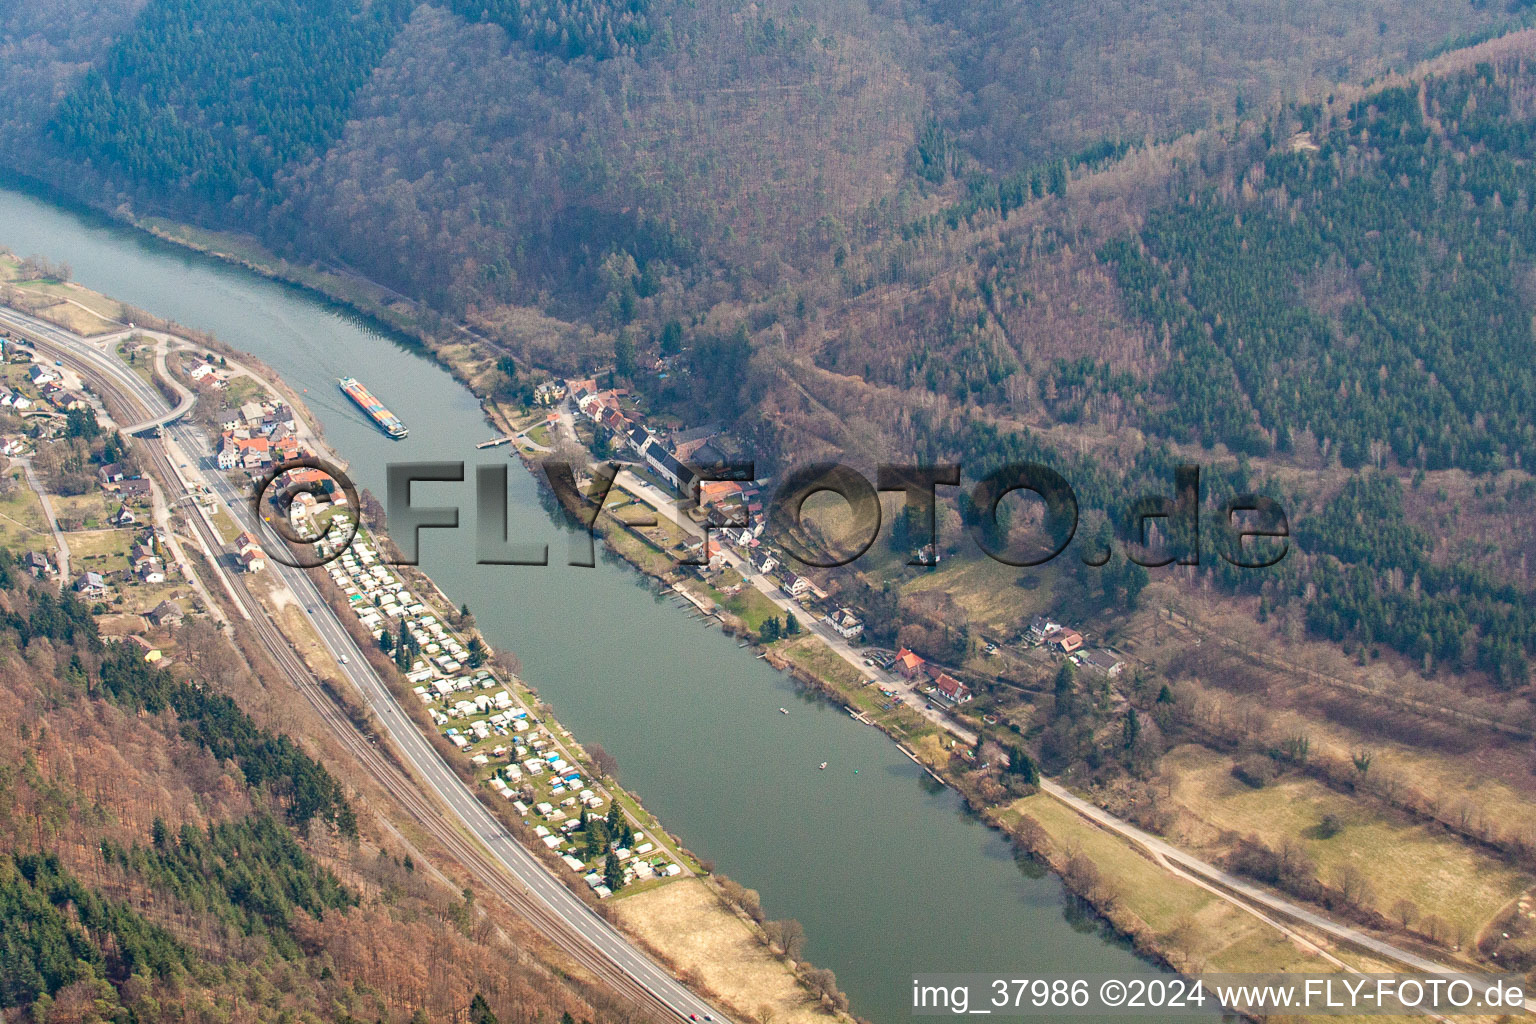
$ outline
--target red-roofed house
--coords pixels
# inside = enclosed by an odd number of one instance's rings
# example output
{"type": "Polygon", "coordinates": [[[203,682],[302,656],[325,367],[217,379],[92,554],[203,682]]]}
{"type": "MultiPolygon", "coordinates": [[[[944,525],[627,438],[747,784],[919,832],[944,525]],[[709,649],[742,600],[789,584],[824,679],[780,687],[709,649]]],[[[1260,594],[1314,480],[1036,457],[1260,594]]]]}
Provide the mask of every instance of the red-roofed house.
{"type": "Polygon", "coordinates": [[[904,678],[911,679],[921,674],[924,668],[925,660],[908,649],[902,648],[897,655],[893,666],[904,678]]]}
{"type": "Polygon", "coordinates": [[[1057,647],[1061,652],[1069,654],[1083,647],[1083,638],[1078,632],[1068,629],[1061,629],[1048,638],[1049,642],[1057,647]]]}
{"type": "Polygon", "coordinates": [[[699,502],[701,506],[706,506],[727,500],[740,494],[742,490],[740,483],[733,481],[702,481],[699,486],[699,502]]]}
{"type": "Polygon", "coordinates": [[[972,698],[971,692],[967,686],[945,673],[941,673],[934,681],[934,689],[954,704],[964,703],[972,698]]]}

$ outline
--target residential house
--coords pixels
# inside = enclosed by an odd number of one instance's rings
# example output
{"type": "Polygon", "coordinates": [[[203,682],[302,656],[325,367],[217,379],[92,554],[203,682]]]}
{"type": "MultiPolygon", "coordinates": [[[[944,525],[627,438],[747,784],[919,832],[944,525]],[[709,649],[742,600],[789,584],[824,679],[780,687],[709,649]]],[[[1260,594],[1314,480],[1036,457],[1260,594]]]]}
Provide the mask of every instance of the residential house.
{"type": "Polygon", "coordinates": [[[166,577],[163,564],[159,558],[152,557],[138,561],[135,565],[135,574],[143,583],[155,584],[165,582],[166,577]]]}
{"type": "Polygon", "coordinates": [[[263,571],[266,566],[265,554],[260,547],[252,547],[239,552],[238,559],[246,573],[255,573],[263,571]]]}
{"type": "Polygon", "coordinates": [[[1125,669],[1125,663],[1107,651],[1097,649],[1088,651],[1082,656],[1081,661],[1085,666],[1112,678],[1119,675],[1125,669]]]}
{"type": "Polygon", "coordinates": [[[89,408],[89,401],[84,394],[74,390],[60,388],[49,393],[49,399],[56,409],[63,411],[68,411],[89,408]]]}
{"type": "Polygon", "coordinates": [[[101,466],[97,473],[99,481],[105,486],[113,485],[123,480],[126,475],[120,463],[115,462],[101,466]]]}
{"type": "Polygon", "coordinates": [[[647,464],[675,490],[684,495],[690,494],[697,478],[693,470],[679,462],[672,454],[666,451],[660,444],[653,443],[648,445],[643,455],[647,464]]]}
{"type": "Polygon", "coordinates": [[[968,686],[955,679],[946,673],[940,673],[934,680],[934,690],[955,705],[969,701],[973,696],[968,686]]]}
{"type": "Polygon", "coordinates": [[[807,579],[792,572],[786,572],[781,585],[783,592],[791,597],[798,597],[810,590],[810,583],[807,579]]]}
{"type": "Polygon", "coordinates": [[[706,425],[674,434],[671,439],[675,456],[680,460],[690,459],[708,444],[709,440],[719,433],[719,425],[706,425]]]}
{"type": "Polygon", "coordinates": [[[903,647],[897,654],[893,667],[905,678],[910,680],[918,677],[923,674],[926,663],[924,659],[908,649],[903,647]]]}
{"type": "Polygon", "coordinates": [[[184,617],[183,609],[167,599],[146,613],[146,618],[154,625],[158,627],[173,627],[180,624],[184,617]]]}
{"type": "Polygon", "coordinates": [[[1059,629],[1048,638],[1049,642],[1063,653],[1070,654],[1080,649],[1083,645],[1083,638],[1077,631],[1069,629],[1059,629]]]}
{"type": "Polygon", "coordinates": [[[271,442],[267,437],[242,438],[226,432],[221,438],[221,445],[216,462],[222,470],[235,468],[256,469],[271,463],[271,442]]]}
{"type": "Polygon", "coordinates": [[[156,648],[144,637],[134,634],[126,637],[125,642],[142,653],[143,658],[146,662],[153,663],[160,661],[163,657],[162,652],[156,648]]]}
{"type": "Polygon", "coordinates": [[[41,578],[52,575],[54,570],[51,562],[45,554],[36,551],[27,553],[24,563],[28,571],[36,578],[41,578]]]}
{"type": "Polygon", "coordinates": [[[106,583],[101,573],[93,571],[86,571],[75,582],[75,590],[85,598],[103,598],[106,594],[106,583]]]}
{"type": "Polygon", "coordinates": [[[41,364],[34,364],[28,371],[28,379],[36,386],[41,386],[59,381],[60,377],[53,369],[41,364]]]}
{"type": "Polygon", "coordinates": [[[717,481],[702,481],[698,488],[698,500],[701,507],[721,506],[729,502],[733,504],[738,503],[742,492],[742,487],[740,482],[725,480],[717,481]]]}
{"type": "Polygon", "coordinates": [[[138,520],[137,517],[127,505],[123,504],[115,514],[110,519],[113,525],[121,527],[135,524],[138,520]]]}
{"type": "Polygon", "coordinates": [[[630,447],[639,455],[643,457],[646,448],[654,439],[650,431],[643,427],[636,425],[631,428],[627,436],[627,441],[630,447]]]}
{"type": "Polygon", "coordinates": [[[831,614],[827,620],[838,634],[848,640],[853,640],[862,634],[864,627],[860,619],[848,608],[844,607],[831,614]]]}
{"type": "Polygon", "coordinates": [[[1048,617],[1041,615],[1034,615],[1030,621],[1026,631],[1028,639],[1036,644],[1044,642],[1046,638],[1059,629],[1060,625],[1052,621],[1048,617]]]}

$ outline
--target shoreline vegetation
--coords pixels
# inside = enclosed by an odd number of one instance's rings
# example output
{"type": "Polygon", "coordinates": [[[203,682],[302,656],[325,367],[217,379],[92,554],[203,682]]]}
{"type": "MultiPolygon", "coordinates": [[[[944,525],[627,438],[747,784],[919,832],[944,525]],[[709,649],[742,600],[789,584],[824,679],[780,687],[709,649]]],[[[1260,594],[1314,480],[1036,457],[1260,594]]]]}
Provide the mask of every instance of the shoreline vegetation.
{"type": "MultiPolygon", "coordinates": [[[[484,644],[488,662],[497,666],[542,718],[583,759],[588,776],[601,781],[636,824],[659,839],[691,876],[649,886],[623,899],[646,896],[654,890],[685,890],[662,901],[646,900],[646,911],[621,911],[595,898],[507,807],[490,793],[464,757],[441,735],[399,676],[395,666],[349,614],[338,617],[385,680],[399,704],[477,799],[550,869],[555,878],[626,933],[678,977],[743,1020],[770,1019],[776,1022],[851,1021],[847,997],[837,988],[834,973],[799,959],[805,933],[797,922],[767,920],[756,892],[714,870],[643,806],[642,799],[597,766],[600,759],[554,716],[535,686],[523,680],[516,654],[497,650],[431,577],[415,566],[399,565],[396,570],[444,622],[458,622],[458,628],[484,644]],[[701,962],[697,948],[686,961],[660,947],[658,940],[677,933],[675,915],[684,915],[692,931],[705,928],[711,939],[711,954],[701,962]]],[[[265,386],[299,412],[319,449],[334,463],[345,468],[347,460],[330,445],[302,396],[269,365],[209,333],[118,302],[123,330],[130,319],[138,327],[173,335],[238,361],[265,386]]],[[[312,657],[317,651],[296,643],[296,651],[315,669],[329,698],[368,736],[383,735],[372,715],[312,657]]],[[[365,531],[382,552],[398,552],[384,527],[384,506],[366,489],[359,489],[365,531]]],[[[346,603],[325,572],[309,571],[332,607],[344,612],[346,603]]],[[[264,593],[261,598],[277,621],[289,624],[283,608],[264,593]]],[[[62,283],[85,298],[117,302],[68,281],[62,283]]],[[[167,371],[187,387],[191,383],[167,359],[167,371]]],[[[73,331],[74,326],[49,316],[44,309],[36,315],[73,331]]],[[[293,285],[277,274],[262,275],[293,285]]],[[[453,373],[453,365],[438,359],[439,364],[453,373]]],[[[156,389],[166,390],[156,373],[156,389]]],[[[423,343],[424,353],[437,355],[423,343]]]]}
{"type": "MultiPolygon", "coordinates": [[[[870,720],[934,778],[955,787],[979,819],[1007,835],[1020,853],[1055,872],[1066,889],[1147,959],[1172,970],[1255,970],[1304,961],[1317,970],[1320,965],[1302,954],[1300,944],[1238,908],[1169,873],[1126,840],[1102,830],[1044,794],[1031,795],[999,809],[959,785],[950,767],[951,744],[931,735],[914,749],[882,723],[870,720]],[[1137,876],[1161,893],[1136,892],[1124,883],[1127,876],[1137,876]],[[1198,936],[1226,927],[1230,941],[1209,943],[1198,936]],[[1035,814],[1019,809],[1027,801],[1035,801],[1035,814]],[[1039,813],[1053,806],[1059,813],[1039,813]]],[[[89,213],[144,232],[164,243],[198,252],[308,293],[374,323],[433,360],[479,397],[483,413],[494,427],[506,435],[525,430],[479,384],[494,365],[498,352],[476,350],[491,344],[464,325],[452,323],[410,299],[358,276],[323,268],[300,266],[270,254],[252,239],[199,229],[158,218],[137,218],[123,207],[111,214],[87,207],[89,213]]],[[[752,641],[751,649],[807,687],[857,713],[857,697],[837,681],[758,643],[748,630],[739,626],[735,634],[752,641]]],[[[635,538],[652,553],[662,553],[611,512],[596,525],[607,549],[653,580],[664,578],[655,561],[641,558],[633,544],[616,543],[616,536],[635,538]]],[[[744,923],[753,924],[752,901],[732,903],[723,885],[713,891],[744,923]]],[[[518,445],[518,456],[547,490],[531,448],[518,445]]],[[[752,931],[765,948],[778,952],[760,925],[752,931]]],[[[53,203],[59,200],[43,185],[41,197],[53,203]]],[[[1351,955],[1352,962],[1370,965],[1375,962],[1351,955]]],[[[1318,947],[1314,936],[1301,941],[1318,947]]]]}
{"type": "MultiPolygon", "coordinates": [[[[111,213],[61,197],[43,183],[26,178],[27,190],[46,202],[62,202],[68,207],[142,232],[163,243],[199,253],[309,294],[375,323],[436,362],[479,398],[483,413],[494,428],[504,434],[518,433],[513,419],[476,386],[478,364],[445,356],[446,343],[420,322],[423,312],[436,322],[443,319],[410,299],[360,277],[322,268],[299,266],[268,252],[256,240],[197,228],[157,217],[135,217],[125,207],[111,213]]],[[[1083,873],[1066,873],[1067,861],[1053,862],[1051,848],[1038,843],[957,787],[967,805],[982,821],[1008,835],[1022,854],[1047,864],[1074,898],[1081,900],[1143,956],[1163,967],[1178,970],[1180,958],[1102,896],[1086,883],[1083,873]]],[[[830,700],[857,711],[856,703],[835,684],[771,651],[763,651],[769,663],[830,700]]],[[[882,728],[897,746],[939,783],[954,785],[947,772],[947,754],[938,742],[928,750],[917,752],[882,728]]],[[[596,528],[607,549],[648,578],[659,581],[663,575],[613,539],[611,525],[600,516],[596,528]]],[[[553,495],[527,448],[518,445],[519,459],[545,492],[553,495]]],[[[1162,872],[1121,839],[1100,833],[1134,857],[1162,872]]],[[[627,534],[649,543],[611,514],[606,518],[627,534]]],[[[460,325],[451,325],[479,344],[490,344],[460,325]]],[[[771,950],[766,934],[759,927],[755,936],[771,950]]],[[[750,915],[733,905],[731,911],[749,921],[750,915]]],[[[482,363],[488,367],[495,359],[487,354],[482,363]]],[[[754,638],[750,650],[763,650],[754,638]]],[[[387,542],[387,528],[376,533],[387,542]]],[[[431,589],[443,598],[435,582],[431,589]]]]}

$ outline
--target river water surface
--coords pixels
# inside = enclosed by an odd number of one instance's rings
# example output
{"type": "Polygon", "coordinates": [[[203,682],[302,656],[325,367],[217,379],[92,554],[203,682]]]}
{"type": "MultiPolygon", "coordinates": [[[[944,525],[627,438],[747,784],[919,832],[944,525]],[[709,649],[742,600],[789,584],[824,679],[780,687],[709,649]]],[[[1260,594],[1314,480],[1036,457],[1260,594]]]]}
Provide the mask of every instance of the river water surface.
{"type": "Polygon", "coordinates": [[[910,1018],[910,977],[915,972],[1000,972],[1007,976],[1146,975],[1155,970],[1077,911],[1056,879],[1016,860],[1006,840],[967,816],[955,795],[933,783],[878,730],[857,724],[839,709],[799,696],[789,681],[725,636],[654,596],[646,580],[618,561],[601,556],[595,569],[566,567],[566,541],[541,504],[532,478],[501,450],[475,451],[474,443],[493,436],[473,396],[442,369],[368,324],[302,292],[16,191],[0,188],[0,247],[70,263],[76,280],[104,294],[200,330],[263,359],[303,395],[358,485],[383,496],[387,460],[463,460],[467,483],[417,485],[415,502],[460,506],[461,530],[422,532],[421,566],[455,602],[467,602],[492,644],[521,658],[525,675],[579,739],[600,741],[619,761],[621,778],[695,852],[761,894],[768,915],[800,919],[808,933],[807,958],[834,971],[858,1015],[885,1024],[910,1018]],[[510,463],[509,537],[550,542],[548,568],[474,565],[474,465],[510,463]],[[335,378],[358,377],[411,428],[409,440],[389,441],[338,392],[335,378]]]}

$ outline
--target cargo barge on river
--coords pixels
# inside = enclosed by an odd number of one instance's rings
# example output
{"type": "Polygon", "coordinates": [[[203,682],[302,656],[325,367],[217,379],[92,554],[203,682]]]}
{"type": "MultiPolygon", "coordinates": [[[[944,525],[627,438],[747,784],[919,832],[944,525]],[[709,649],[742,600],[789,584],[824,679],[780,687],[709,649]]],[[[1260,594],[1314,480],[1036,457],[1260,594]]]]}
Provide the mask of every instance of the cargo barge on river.
{"type": "Polygon", "coordinates": [[[340,389],[355,403],[386,433],[393,438],[402,440],[410,433],[401,420],[389,411],[370,391],[354,378],[344,377],[337,380],[340,389]]]}

